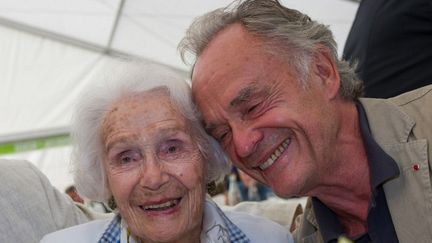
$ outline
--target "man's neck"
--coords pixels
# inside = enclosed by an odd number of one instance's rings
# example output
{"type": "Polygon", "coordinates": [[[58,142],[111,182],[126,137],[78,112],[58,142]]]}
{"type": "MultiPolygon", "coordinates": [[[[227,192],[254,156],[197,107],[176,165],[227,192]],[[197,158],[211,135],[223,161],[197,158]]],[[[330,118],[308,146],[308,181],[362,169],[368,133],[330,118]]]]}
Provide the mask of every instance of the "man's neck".
{"type": "Polygon", "coordinates": [[[333,167],[330,175],[323,175],[323,182],[324,186],[316,189],[314,195],[337,215],[346,233],[350,236],[356,236],[368,230],[366,224],[369,202],[371,196],[370,175],[369,166],[366,153],[360,129],[357,109],[354,104],[345,107],[341,116],[341,126],[334,149],[334,154],[332,163],[333,167]]]}

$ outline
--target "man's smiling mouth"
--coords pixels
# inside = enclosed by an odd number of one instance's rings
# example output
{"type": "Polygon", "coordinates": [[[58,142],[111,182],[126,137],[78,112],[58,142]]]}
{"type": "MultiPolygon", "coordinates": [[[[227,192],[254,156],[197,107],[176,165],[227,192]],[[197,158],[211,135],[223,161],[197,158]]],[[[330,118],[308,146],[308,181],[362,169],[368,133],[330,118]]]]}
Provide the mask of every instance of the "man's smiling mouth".
{"type": "Polygon", "coordinates": [[[264,170],[271,166],[281,155],[288,147],[292,139],[288,138],[286,140],[282,142],[279,146],[273,153],[263,164],[259,165],[260,170],[264,170]]]}

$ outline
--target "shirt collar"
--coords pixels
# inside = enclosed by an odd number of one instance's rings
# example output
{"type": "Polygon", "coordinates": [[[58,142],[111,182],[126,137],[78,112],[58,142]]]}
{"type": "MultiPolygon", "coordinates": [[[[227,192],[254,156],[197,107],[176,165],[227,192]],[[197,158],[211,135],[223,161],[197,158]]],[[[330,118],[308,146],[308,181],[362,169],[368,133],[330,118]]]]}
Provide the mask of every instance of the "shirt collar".
{"type": "Polygon", "coordinates": [[[376,142],[373,138],[373,135],[371,134],[366,114],[363,107],[360,103],[356,104],[359,116],[360,129],[366,151],[367,156],[369,164],[371,178],[371,182],[372,188],[375,188],[389,180],[398,176],[399,176],[399,169],[396,163],[376,142]]]}
{"type": "MultiPolygon", "coordinates": [[[[208,195],[207,195],[204,203],[203,228],[201,234],[201,242],[222,242],[250,243],[250,240],[239,227],[234,224],[211,199],[208,195]]],[[[107,227],[97,243],[105,243],[136,242],[133,237],[129,235],[127,228],[122,222],[120,214],[116,214],[107,227]]]]}

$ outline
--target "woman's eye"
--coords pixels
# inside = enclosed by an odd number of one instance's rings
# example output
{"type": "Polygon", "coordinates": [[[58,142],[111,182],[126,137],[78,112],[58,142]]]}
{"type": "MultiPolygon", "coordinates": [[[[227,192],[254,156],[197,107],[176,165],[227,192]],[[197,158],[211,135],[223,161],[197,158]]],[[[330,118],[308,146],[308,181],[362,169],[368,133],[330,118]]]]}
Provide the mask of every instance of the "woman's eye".
{"type": "Polygon", "coordinates": [[[122,156],[120,159],[120,160],[123,164],[128,163],[132,161],[132,158],[128,156],[122,156]]]}
{"type": "Polygon", "coordinates": [[[125,151],[127,152],[123,152],[119,155],[118,160],[120,164],[127,164],[132,162],[137,161],[141,158],[140,157],[139,153],[132,151],[125,151]]]}
{"type": "Polygon", "coordinates": [[[171,146],[168,148],[168,152],[170,153],[174,153],[177,152],[178,148],[175,146],[171,146]]]}
{"type": "Polygon", "coordinates": [[[161,150],[159,150],[163,153],[161,154],[172,155],[180,152],[182,147],[182,142],[178,140],[168,140],[170,141],[166,141],[163,145],[162,143],[161,150]]]}
{"type": "Polygon", "coordinates": [[[162,143],[159,149],[159,154],[160,158],[170,160],[175,160],[181,158],[185,156],[193,150],[192,145],[189,141],[185,141],[177,139],[171,139],[173,140],[164,141],[166,142],[162,143]]]}

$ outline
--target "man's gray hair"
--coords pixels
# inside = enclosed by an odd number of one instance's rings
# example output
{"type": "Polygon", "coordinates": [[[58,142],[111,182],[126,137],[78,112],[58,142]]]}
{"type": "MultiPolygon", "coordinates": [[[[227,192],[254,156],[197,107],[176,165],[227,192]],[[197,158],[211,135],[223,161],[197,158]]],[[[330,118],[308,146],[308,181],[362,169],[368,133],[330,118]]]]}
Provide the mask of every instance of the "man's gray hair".
{"type": "Polygon", "coordinates": [[[312,20],[306,15],[296,10],[287,8],[283,6],[276,0],[238,0],[226,7],[217,9],[202,16],[194,20],[178,47],[182,58],[186,64],[195,64],[196,60],[208,45],[219,32],[228,26],[235,23],[239,23],[251,34],[263,41],[264,49],[275,55],[281,55],[298,74],[305,87],[307,87],[306,78],[308,76],[310,60],[317,51],[319,45],[323,45],[329,49],[333,59],[336,63],[341,80],[340,95],[344,98],[350,100],[354,100],[363,94],[363,83],[359,80],[355,74],[354,67],[350,66],[348,62],[338,59],[337,52],[337,45],[329,28],[324,25],[312,20]],[[192,63],[188,61],[192,54],[192,63]]]}
{"type": "Polygon", "coordinates": [[[72,159],[72,168],[77,191],[83,196],[94,201],[107,202],[111,196],[104,168],[105,151],[102,139],[102,123],[112,104],[125,97],[135,94],[157,89],[166,90],[162,94],[166,94],[177,111],[185,117],[191,128],[191,135],[200,150],[206,170],[206,183],[219,179],[229,171],[230,164],[218,144],[202,129],[200,118],[192,102],[189,84],[173,71],[167,68],[137,60],[121,60],[110,62],[96,73],[92,81],[93,85],[83,92],[77,105],[73,118],[71,133],[74,144],[72,159]]]}

